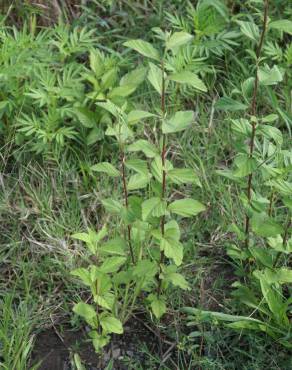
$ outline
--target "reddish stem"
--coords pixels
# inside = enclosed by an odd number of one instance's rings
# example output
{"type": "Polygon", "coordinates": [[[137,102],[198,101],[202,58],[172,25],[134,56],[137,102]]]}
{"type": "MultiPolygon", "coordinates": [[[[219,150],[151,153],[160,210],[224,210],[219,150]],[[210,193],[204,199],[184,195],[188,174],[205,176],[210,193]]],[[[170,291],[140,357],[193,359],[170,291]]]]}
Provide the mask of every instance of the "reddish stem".
{"type": "MultiPolygon", "coordinates": [[[[126,208],[128,209],[129,204],[128,201],[128,192],[127,187],[126,178],[125,161],[126,159],[124,151],[122,151],[122,179],[123,183],[124,199],[126,208]]],[[[131,226],[129,225],[127,225],[127,232],[129,248],[132,262],[134,265],[135,261],[132,244],[131,239],[131,226]]]]}

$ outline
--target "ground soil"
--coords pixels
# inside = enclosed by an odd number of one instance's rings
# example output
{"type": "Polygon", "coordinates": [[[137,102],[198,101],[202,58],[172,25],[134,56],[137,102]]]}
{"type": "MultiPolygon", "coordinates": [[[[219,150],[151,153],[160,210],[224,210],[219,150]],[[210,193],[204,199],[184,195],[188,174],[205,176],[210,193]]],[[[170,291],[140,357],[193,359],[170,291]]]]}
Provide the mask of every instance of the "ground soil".
{"type": "Polygon", "coordinates": [[[114,360],[114,365],[113,370],[125,370],[130,368],[126,364],[128,358],[143,366],[145,359],[144,355],[139,348],[141,348],[141,343],[146,344],[150,353],[155,353],[158,349],[158,338],[138,320],[133,319],[130,325],[126,323],[123,335],[115,335],[112,339],[112,344],[105,350],[103,366],[101,365],[99,356],[95,353],[91,343],[89,342],[85,331],[73,331],[68,328],[52,328],[42,331],[37,335],[33,353],[32,354],[32,364],[42,362],[38,370],[73,370],[71,362],[74,353],[78,353],[81,358],[84,365],[88,370],[95,370],[104,368],[111,358],[114,360]]]}

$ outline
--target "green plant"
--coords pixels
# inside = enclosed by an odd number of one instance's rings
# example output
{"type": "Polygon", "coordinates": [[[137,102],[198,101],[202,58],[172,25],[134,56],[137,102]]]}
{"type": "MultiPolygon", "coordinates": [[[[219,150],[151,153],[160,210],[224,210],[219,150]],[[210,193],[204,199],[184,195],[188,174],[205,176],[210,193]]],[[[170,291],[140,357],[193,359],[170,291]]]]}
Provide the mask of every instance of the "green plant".
{"type": "MultiPolygon", "coordinates": [[[[91,293],[97,309],[83,302],[77,303],[74,309],[76,313],[84,317],[90,325],[96,329],[101,325],[102,331],[91,334],[96,350],[99,351],[109,340],[107,335],[111,332],[122,333],[122,325],[131,315],[137,298],[143,290],[147,294],[146,302],[158,320],[166,311],[166,292],[170,284],[188,290],[188,283],[178,269],[183,259],[183,247],[179,225],[173,216],[192,217],[206,209],[199,201],[180,196],[176,198],[176,185],[193,184],[200,186],[200,182],[194,170],[189,168],[177,168],[166,158],[173,134],[187,129],[194,122],[194,113],[190,111],[178,111],[171,114],[167,104],[167,96],[174,83],[189,84],[199,90],[206,91],[206,87],[196,74],[185,71],[178,73],[168,73],[164,58],[171,53],[174,57],[180,48],[193,38],[188,34],[183,32],[170,34],[158,31],[165,44],[163,56],[150,43],[140,40],[130,40],[124,44],[152,60],[148,65],[147,79],[160,96],[160,107],[156,109],[156,113],[138,110],[129,110],[126,104],[119,108],[112,100],[96,103],[111,113],[115,120],[108,127],[105,134],[113,138],[120,153],[120,169],[108,162],[101,162],[91,167],[92,171],[103,173],[111,177],[120,179],[123,199],[102,199],[102,203],[107,213],[116,217],[116,228],[110,228],[111,233],[125,236],[116,238],[98,246],[99,241],[107,235],[105,227],[97,234],[91,230],[86,234],[77,234],[76,237],[86,242],[91,254],[97,259],[97,265],[91,265],[87,268],[75,270],[73,274],[79,276],[86,285],[91,285],[91,293]],[[159,135],[156,145],[144,139],[136,138],[142,130],[135,126],[144,121],[151,120],[151,126],[158,122],[159,135]],[[96,286],[104,288],[102,294],[108,293],[111,304],[96,291],[96,286]],[[147,160],[142,159],[133,153],[143,153],[147,160]],[[103,324],[103,320],[111,320],[113,325],[103,324]],[[102,258],[102,253],[112,256],[102,258]],[[125,246],[129,247],[126,255],[125,246]],[[117,274],[110,278],[111,273],[117,274]]],[[[154,128],[150,128],[150,135],[155,134],[154,128]]]]}
{"type": "MultiPolygon", "coordinates": [[[[255,23],[240,21],[241,31],[255,43],[259,42],[255,53],[249,49],[250,54],[254,59],[255,75],[252,79],[253,87],[250,93],[250,113],[239,119],[231,119],[233,133],[238,153],[235,158],[232,170],[226,169],[217,172],[235,182],[239,191],[239,195],[245,219],[243,228],[240,224],[232,224],[229,230],[237,235],[238,243],[227,246],[227,253],[237,265],[237,274],[243,279],[233,284],[235,290],[233,294],[237,303],[242,303],[253,309],[251,316],[240,316],[189,308],[185,310],[190,314],[191,325],[195,323],[195,315],[202,321],[211,319],[228,322],[228,326],[235,329],[247,329],[261,331],[268,334],[284,346],[291,348],[291,290],[289,286],[292,281],[292,271],[289,267],[289,256],[291,252],[292,240],[289,236],[291,228],[291,197],[292,193],[291,178],[291,152],[283,147],[283,136],[281,131],[274,125],[279,118],[276,114],[272,113],[259,116],[258,109],[259,89],[263,89],[267,86],[275,86],[283,80],[283,76],[277,65],[262,64],[265,60],[261,54],[264,44],[265,35],[268,29],[272,30],[276,22],[268,23],[268,0],[264,4],[263,27],[261,34],[255,23]],[[287,261],[283,260],[283,256],[287,256],[287,261]]],[[[223,97],[218,103],[220,107],[228,111],[237,110],[246,111],[249,107],[223,97]]]]}
{"type": "Polygon", "coordinates": [[[15,296],[11,294],[5,296],[0,302],[0,365],[1,369],[8,370],[24,370],[28,369],[33,370],[38,368],[38,365],[29,366],[29,359],[33,347],[34,337],[32,334],[32,321],[31,312],[29,312],[27,302],[22,302],[17,309],[15,306],[15,296]]]}

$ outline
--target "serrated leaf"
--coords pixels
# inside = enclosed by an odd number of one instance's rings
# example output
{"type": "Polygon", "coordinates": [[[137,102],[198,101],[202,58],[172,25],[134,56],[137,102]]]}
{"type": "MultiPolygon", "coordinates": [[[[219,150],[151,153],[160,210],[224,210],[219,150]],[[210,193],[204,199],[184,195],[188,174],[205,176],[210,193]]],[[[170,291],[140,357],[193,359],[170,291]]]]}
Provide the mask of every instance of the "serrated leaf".
{"type": "Polygon", "coordinates": [[[181,265],[183,258],[183,246],[180,242],[175,240],[172,238],[162,237],[161,241],[160,242],[160,249],[165,252],[164,253],[166,257],[172,259],[177,266],[181,265]]]}
{"type": "Polygon", "coordinates": [[[178,83],[185,84],[189,85],[200,91],[207,92],[207,88],[203,81],[194,73],[190,71],[183,71],[181,72],[172,74],[168,76],[168,79],[178,83]]]}
{"type": "Polygon", "coordinates": [[[148,174],[148,170],[147,163],[145,160],[137,159],[130,159],[125,162],[126,167],[135,171],[143,175],[147,175],[148,174]]]}
{"type": "Polygon", "coordinates": [[[97,316],[97,315],[93,306],[88,304],[84,302],[79,302],[73,307],[73,311],[78,315],[84,318],[87,322],[90,321],[97,316]]]}
{"type": "MultiPolygon", "coordinates": [[[[158,182],[162,183],[163,179],[163,169],[162,160],[160,156],[156,156],[152,162],[151,165],[151,171],[153,175],[158,182]]],[[[170,161],[166,160],[165,163],[165,168],[166,173],[173,168],[173,167],[170,161]]]]}
{"type": "Polygon", "coordinates": [[[91,166],[91,170],[95,172],[100,172],[105,173],[109,176],[113,177],[117,177],[120,176],[120,173],[111,163],[107,162],[102,162],[91,166]]]}
{"type": "Polygon", "coordinates": [[[239,178],[244,177],[252,173],[257,167],[257,161],[253,158],[246,154],[240,154],[235,158],[234,162],[237,168],[232,172],[234,176],[239,178]]]}
{"type": "Polygon", "coordinates": [[[233,112],[236,111],[244,110],[248,109],[248,106],[244,104],[229,97],[222,97],[216,102],[215,107],[216,108],[220,110],[233,112]]]}
{"type": "Polygon", "coordinates": [[[184,217],[192,217],[205,210],[205,206],[201,203],[199,201],[192,199],[187,198],[179,200],[173,202],[168,206],[168,210],[173,213],[177,214],[184,217]]]}
{"type": "Polygon", "coordinates": [[[117,255],[124,256],[125,254],[126,244],[125,240],[119,237],[112,239],[103,244],[99,249],[99,250],[101,253],[117,255]]]}
{"type": "Polygon", "coordinates": [[[283,80],[283,76],[277,65],[274,65],[271,69],[268,65],[264,65],[266,66],[259,68],[258,73],[259,80],[262,85],[266,86],[275,85],[283,80]]]}
{"type": "Polygon", "coordinates": [[[108,212],[112,214],[120,214],[120,211],[121,213],[123,207],[121,203],[118,201],[108,198],[110,199],[105,199],[101,201],[103,205],[108,212]]]}
{"type": "Polygon", "coordinates": [[[166,48],[168,49],[172,49],[183,45],[189,42],[193,39],[193,36],[190,34],[186,32],[176,32],[172,34],[166,42],[166,48]]]}
{"type": "Polygon", "coordinates": [[[106,333],[111,333],[122,334],[123,332],[123,327],[121,321],[116,318],[112,316],[105,316],[100,319],[100,323],[103,329],[106,333]]]}
{"type": "Polygon", "coordinates": [[[152,117],[156,116],[155,115],[151,113],[146,111],[137,110],[133,110],[128,114],[127,119],[129,124],[134,124],[146,118],[152,117]]]}
{"type": "Polygon", "coordinates": [[[291,35],[292,35],[292,21],[287,19],[280,19],[282,20],[273,21],[269,23],[269,28],[280,30],[280,31],[285,32],[291,35]]]}
{"type": "Polygon", "coordinates": [[[96,115],[86,107],[78,107],[74,109],[74,110],[78,118],[82,125],[88,128],[93,128],[97,123],[96,115]]]}
{"type": "Polygon", "coordinates": [[[122,77],[120,81],[120,86],[129,85],[133,85],[137,86],[144,81],[147,73],[147,68],[143,67],[139,67],[139,68],[133,70],[129,72],[122,77]]]}
{"type": "Polygon", "coordinates": [[[252,229],[255,233],[256,235],[264,237],[274,237],[278,235],[283,233],[283,227],[279,224],[277,223],[270,217],[265,213],[254,213],[251,219],[251,223],[252,229]]]}
{"type": "Polygon", "coordinates": [[[163,121],[162,126],[162,131],[164,134],[173,133],[185,130],[187,128],[194,122],[194,112],[192,111],[178,111],[169,120],[163,121]]]}
{"type": "Polygon", "coordinates": [[[142,203],[142,217],[143,221],[147,220],[150,217],[159,217],[166,214],[167,210],[166,211],[167,206],[165,201],[157,197],[154,197],[147,200],[142,203]]]}
{"type": "Polygon", "coordinates": [[[181,169],[173,169],[168,171],[167,174],[168,179],[172,182],[176,184],[193,183],[200,187],[202,186],[198,177],[193,169],[183,168],[181,169]]]}
{"type": "Polygon", "coordinates": [[[128,145],[127,147],[127,151],[132,152],[142,151],[145,155],[145,156],[149,158],[154,158],[157,154],[158,156],[158,151],[156,147],[151,143],[145,140],[140,139],[142,140],[138,140],[132,144],[128,145]]]}
{"type": "Polygon", "coordinates": [[[128,185],[128,190],[130,191],[144,188],[148,185],[151,178],[151,176],[150,174],[144,175],[146,174],[137,173],[139,174],[132,175],[129,180],[128,185]]]}
{"type": "Polygon", "coordinates": [[[124,43],[123,45],[136,51],[144,56],[158,61],[160,60],[160,56],[159,53],[150,43],[140,39],[134,39],[136,40],[131,40],[124,43]]]}
{"type": "Polygon", "coordinates": [[[71,275],[75,276],[80,278],[83,283],[88,286],[91,286],[92,282],[90,275],[90,272],[85,268],[79,268],[72,271],[71,270],[71,275]]]}
{"type": "Polygon", "coordinates": [[[125,257],[119,257],[115,256],[113,257],[107,257],[107,258],[102,264],[99,268],[99,270],[103,273],[113,273],[117,271],[120,267],[121,266],[125,263],[126,259],[125,257]]]}
{"type": "Polygon", "coordinates": [[[253,41],[256,42],[258,42],[260,33],[259,34],[259,29],[257,25],[253,22],[247,21],[235,21],[239,24],[241,32],[247,37],[253,41]]]}
{"type": "Polygon", "coordinates": [[[160,298],[160,299],[156,297],[156,298],[153,299],[151,303],[151,308],[153,313],[157,319],[159,319],[165,314],[166,310],[166,305],[164,301],[160,298]]]}
{"type": "Polygon", "coordinates": [[[137,85],[130,84],[128,85],[124,85],[113,88],[108,95],[109,98],[112,99],[116,97],[127,97],[133,93],[137,88],[137,85]]]}
{"type": "Polygon", "coordinates": [[[168,280],[175,286],[177,286],[184,290],[189,290],[190,288],[188,283],[182,274],[174,272],[166,275],[167,280],[168,280]]]}
{"type": "Polygon", "coordinates": [[[158,67],[152,63],[150,61],[149,65],[149,69],[147,78],[156,91],[161,95],[162,93],[162,70],[158,67]]]}

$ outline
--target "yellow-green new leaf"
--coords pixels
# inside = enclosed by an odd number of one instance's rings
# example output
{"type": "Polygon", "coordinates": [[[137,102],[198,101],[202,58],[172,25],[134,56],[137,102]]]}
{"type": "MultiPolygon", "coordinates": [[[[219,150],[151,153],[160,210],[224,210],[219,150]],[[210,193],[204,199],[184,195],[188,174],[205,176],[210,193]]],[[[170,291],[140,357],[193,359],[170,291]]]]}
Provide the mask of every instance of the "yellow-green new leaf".
{"type": "Polygon", "coordinates": [[[168,49],[172,49],[183,45],[189,42],[193,39],[193,36],[190,34],[186,32],[174,32],[176,33],[172,34],[166,42],[166,48],[168,49]]]}
{"type": "Polygon", "coordinates": [[[187,198],[179,200],[173,202],[168,206],[168,210],[173,213],[177,214],[184,217],[192,217],[205,210],[205,206],[201,203],[199,201],[192,199],[187,198]]]}
{"type": "Polygon", "coordinates": [[[122,334],[123,332],[123,327],[121,321],[116,318],[112,316],[106,316],[101,318],[100,323],[103,329],[106,333],[111,333],[122,334]]]}
{"type": "Polygon", "coordinates": [[[177,266],[180,266],[182,262],[183,258],[183,245],[178,241],[176,241],[172,238],[162,238],[160,242],[160,249],[165,252],[164,253],[166,257],[172,259],[177,266]]]}
{"type": "Polygon", "coordinates": [[[131,40],[124,43],[124,47],[125,46],[134,50],[146,57],[159,61],[160,60],[160,56],[158,51],[149,43],[143,40],[139,39],[134,39],[136,40],[131,40]]]}
{"type": "Polygon", "coordinates": [[[152,300],[151,304],[151,308],[153,313],[157,319],[160,319],[166,311],[166,306],[165,302],[161,299],[156,298],[152,300]]]}

